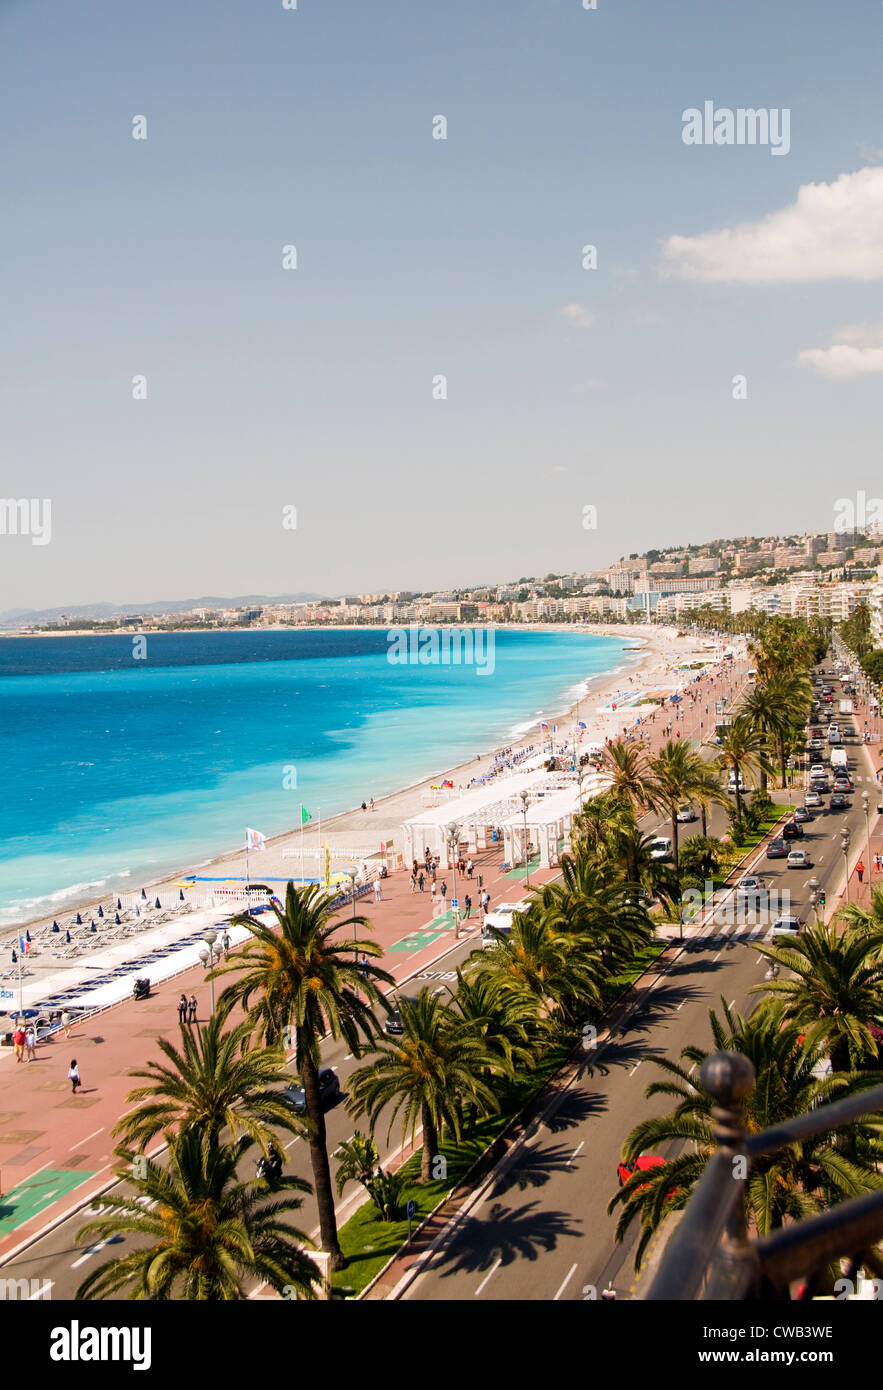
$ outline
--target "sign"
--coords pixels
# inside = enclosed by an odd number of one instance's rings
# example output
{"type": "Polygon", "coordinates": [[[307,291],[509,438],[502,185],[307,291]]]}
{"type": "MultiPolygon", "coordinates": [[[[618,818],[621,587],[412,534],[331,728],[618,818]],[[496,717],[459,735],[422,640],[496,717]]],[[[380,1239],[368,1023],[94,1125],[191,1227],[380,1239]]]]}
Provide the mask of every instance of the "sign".
{"type": "Polygon", "coordinates": [[[459,900],[453,897],[450,901],[450,906],[453,911],[459,908],[459,900]]]}
{"type": "Polygon", "coordinates": [[[414,1199],[410,1199],[407,1204],[407,1216],[410,1221],[413,1218],[416,1212],[416,1202],[414,1199]]]}

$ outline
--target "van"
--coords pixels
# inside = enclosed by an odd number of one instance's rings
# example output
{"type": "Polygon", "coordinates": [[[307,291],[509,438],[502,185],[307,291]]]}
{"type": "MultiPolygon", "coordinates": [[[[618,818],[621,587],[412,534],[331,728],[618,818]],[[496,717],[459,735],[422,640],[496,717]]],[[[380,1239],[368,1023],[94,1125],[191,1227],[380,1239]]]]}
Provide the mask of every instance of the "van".
{"type": "MultiPolygon", "coordinates": [[[[729,778],[728,791],[733,795],[736,790],[736,772],[732,768],[729,773],[729,778]]],[[[746,789],[744,776],[740,771],[738,775],[738,786],[740,792],[744,792],[746,789]]]]}
{"type": "Polygon", "coordinates": [[[847,751],[841,747],[832,747],[830,754],[830,763],[832,767],[846,767],[848,763],[847,751]]]}
{"type": "Polygon", "coordinates": [[[655,859],[661,859],[671,856],[672,850],[672,840],[666,837],[658,836],[651,841],[649,846],[651,857],[655,859]]]}

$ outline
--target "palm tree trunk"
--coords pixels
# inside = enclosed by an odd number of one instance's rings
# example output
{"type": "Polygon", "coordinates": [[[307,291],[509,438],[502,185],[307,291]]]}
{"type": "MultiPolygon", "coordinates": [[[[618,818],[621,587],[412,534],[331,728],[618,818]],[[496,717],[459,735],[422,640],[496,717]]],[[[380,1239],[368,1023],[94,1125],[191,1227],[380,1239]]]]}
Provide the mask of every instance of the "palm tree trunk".
{"type": "Polygon", "coordinates": [[[743,811],[740,785],[741,775],[741,765],[737,762],[734,766],[735,774],[735,791],[737,815],[738,820],[741,822],[743,817],[743,811]]]}
{"type": "Polygon", "coordinates": [[[334,1199],[328,1157],[325,1118],[318,1082],[318,1069],[310,1056],[304,1055],[301,1060],[301,1075],[305,1093],[306,1110],[310,1125],[310,1154],[319,1218],[322,1249],[330,1255],[330,1269],[335,1270],[343,1268],[346,1262],[339,1244],[334,1199]]]}
{"type": "Polygon", "coordinates": [[[432,1162],[436,1155],[438,1144],[437,1131],[428,1102],[423,1101],[421,1107],[421,1117],[423,1132],[423,1145],[421,1163],[421,1181],[427,1182],[431,1180],[432,1174],[432,1162]]]}
{"type": "Polygon", "coordinates": [[[784,789],[787,783],[786,770],[785,740],[783,731],[778,733],[778,747],[782,781],[781,784],[784,789]]]}
{"type": "Polygon", "coordinates": [[[674,866],[676,871],[678,870],[679,852],[677,809],[674,805],[672,811],[672,833],[673,855],[674,866]]]}

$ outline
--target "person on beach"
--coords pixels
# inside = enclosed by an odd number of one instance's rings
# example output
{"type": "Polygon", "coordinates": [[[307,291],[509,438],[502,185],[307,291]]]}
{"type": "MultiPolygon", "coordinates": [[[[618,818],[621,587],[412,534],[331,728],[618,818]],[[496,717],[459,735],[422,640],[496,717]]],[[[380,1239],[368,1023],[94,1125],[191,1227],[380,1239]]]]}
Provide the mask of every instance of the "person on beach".
{"type": "Polygon", "coordinates": [[[178,1009],[178,1022],[183,1025],[187,1019],[187,1008],[188,1008],[186,995],[182,993],[179,998],[177,1009],[178,1009]]]}
{"type": "Polygon", "coordinates": [[[27,1055],[27,1063],[36,1058],[37,1040],[37,1033],[34,1025],[30,1023],[25,1032],[25,1047],[27,1055]]]}
{"type": "Polygon", "coordinates": [[[198,1002],[195,994],[191,994],[188,1004],[188,1021],[191,1023],[195,1023],[197,1018],[197,1012],[198,1002]]]}
{"type": "Polygon", "coordinates": [[[66,1039],[70,1036],[71,1028],[71,1018],[69,1013],[65,1010],[61,1016],[61,1022],[66,1039]]]}
{"type": "Polygon", "coordinates": [[[364,801],[362,801],[361,806],[362,811],[366,811],[367,809],[367,803],[364,801]]]}
{"type": "Polygon", "coordinates": [[[20,1022],[16,1027],[13,1033],[13,1040],[15,1055],[17,1063],[21,1063],[24,1059],[25,1035],[25,1031],[20,1022]]]}
{"type": "Polygon", "coordinates": [[[81,1085],[81,1080],[76,1059],[72,1059],[68,1073],[68,1077],[72,1083],[72,1094],[76,1094],[78,1089],[81,1085]]]}
{"type": "Polygon", "coordinates": [[[382,899],[382,886],[380,877],[378,876],[374,881],[374,896],[375,902],[380,902],[382,899]]]}
{"type": "Polygon", "coordinates": [[[369,802],[370,809],[372,812],[375,808],[375,803],[372,795],[369,802]]]}

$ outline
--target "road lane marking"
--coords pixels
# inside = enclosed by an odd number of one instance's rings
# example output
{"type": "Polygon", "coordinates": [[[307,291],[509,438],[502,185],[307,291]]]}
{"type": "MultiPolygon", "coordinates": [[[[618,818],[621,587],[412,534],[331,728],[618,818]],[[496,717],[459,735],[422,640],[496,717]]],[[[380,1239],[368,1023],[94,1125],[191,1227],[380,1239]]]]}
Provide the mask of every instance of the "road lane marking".
{"type": "Polygon", "coordinates": [[[584,1146],[585,1141],[581,1141],[571,1156],[568,1161],[568,1166],[572,1164],[574,1159],[579,1153],[584,1146]]]}
{"type": "Polygon", "coordinates": [[[86,1143],[92,1138],[103,1132],[105,1127],[101,1127],[95,1131],[84,1139],[71,1146],[67,1152],[70,1152],[76,1149],[81,1145],[86,1143]]]}
{"type": "Polygon", "coordinates": [[[630,1072],[629,1077],[633,1075],[641,1064],[642,1058],[630,1072]]]}
{"type": "Polygon", "coordinates": [[[715,963],[722,953],[722,947],[721,949],[713,959],[711,963],[715,963]]]}
{"type": "Polygon", "coordinates": [[[682,1000],[680,1004],[677,1006],[677,1010],[675,1011],[681,1011],[679,1010],[683,1007],[686,1000],[682,1000]]]}
{"type": "Polygon", "coordinates": [[[485,1278],[475,1291],[475,1296],[480,1295],[487,1283],[502,1263],[502,1257],[498,1258],[485,1278]]]}
{"type": "Polygon", "coordinates": [[[575,1263],[571,1268],[558,1290],[554,1296],[553,1301],[558,1301],[572,1276],[577,1269],[578,1265],[575,1263]]]}

